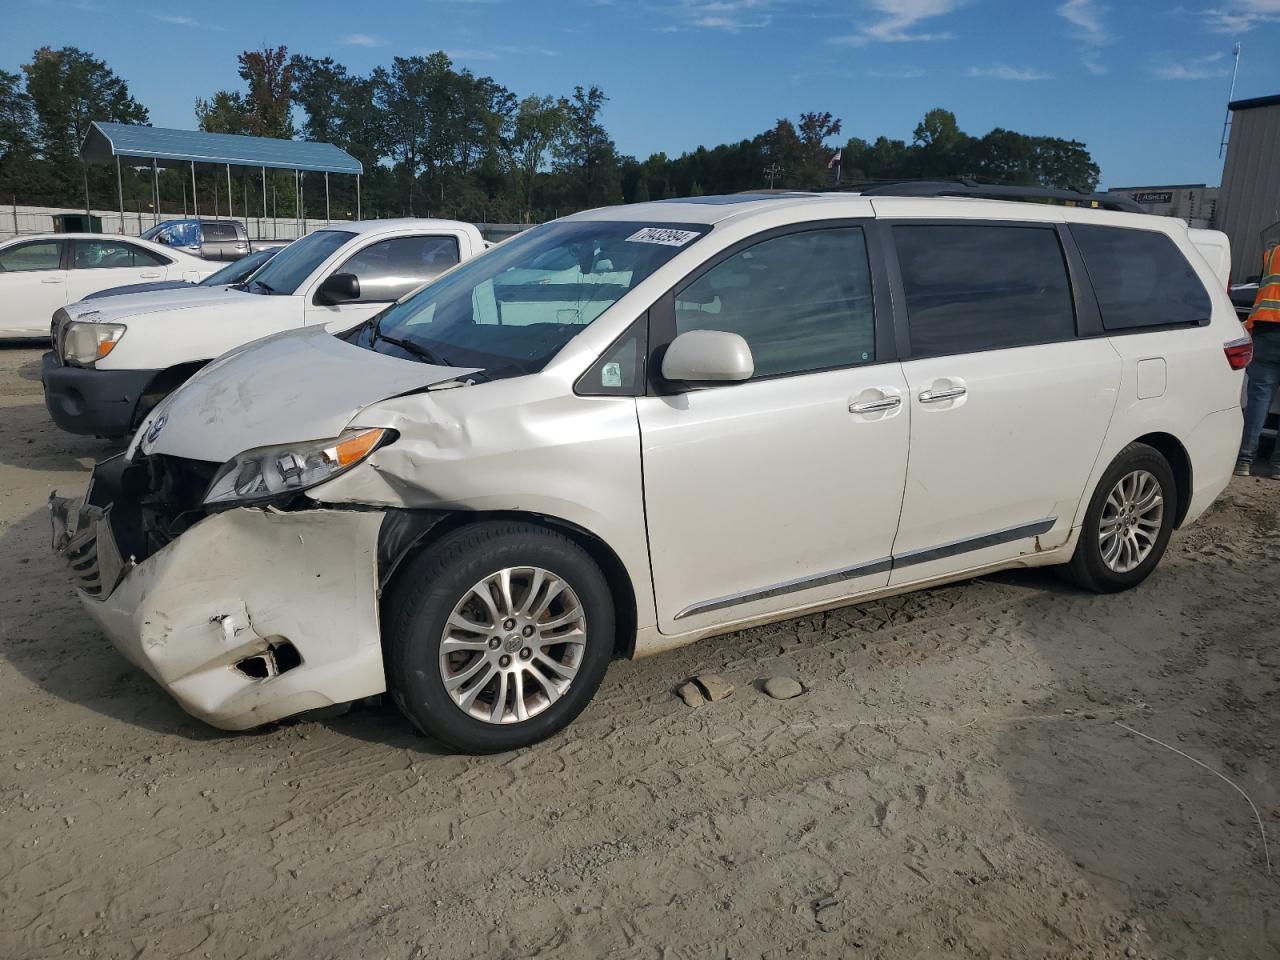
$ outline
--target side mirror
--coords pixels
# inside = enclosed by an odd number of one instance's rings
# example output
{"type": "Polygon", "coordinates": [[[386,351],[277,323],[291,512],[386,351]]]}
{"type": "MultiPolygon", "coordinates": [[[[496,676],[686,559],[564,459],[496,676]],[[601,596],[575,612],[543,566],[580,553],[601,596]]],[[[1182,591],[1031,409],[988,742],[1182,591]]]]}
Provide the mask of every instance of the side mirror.
{"type": "Polygon", "coordinates": [[[316,296],[316,301],[324,305],[332,305],[359,300],[361,295],[359,279],[354,274],[346,273],[336,273],[325,279],[320,286],[316,296]]]}
{"type": "Polygon", "coordinates": [[[749,380],[754,375],[754,361],[748,344],[740,335],[724,331],[704,330],[693,330],[677,336],[666,350],[662,364],[662,375],[664,379],[689,383],[710,382],[732,382],[749,380]]]}

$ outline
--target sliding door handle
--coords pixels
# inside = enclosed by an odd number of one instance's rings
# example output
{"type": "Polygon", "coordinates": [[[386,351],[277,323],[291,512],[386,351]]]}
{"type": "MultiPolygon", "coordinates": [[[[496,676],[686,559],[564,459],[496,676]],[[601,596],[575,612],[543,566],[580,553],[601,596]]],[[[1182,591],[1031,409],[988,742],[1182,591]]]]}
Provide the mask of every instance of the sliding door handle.
{"type": "Polygon", "coordinates": [[[867,414],[895,409],[901,405],[901,398],[897,396],[887,396],[880,399],[850,404],[849,411],[855,414],[867,414]]]}
{"type": "Polygon", "coordinates": [[[962,386],[957,386],[938,390],[928,390],[921,392],[918,396],[919,402],[927,404],[930,403],[936,403],[959,398],[965,396],[967,392],[966,388],[962,386]]]}

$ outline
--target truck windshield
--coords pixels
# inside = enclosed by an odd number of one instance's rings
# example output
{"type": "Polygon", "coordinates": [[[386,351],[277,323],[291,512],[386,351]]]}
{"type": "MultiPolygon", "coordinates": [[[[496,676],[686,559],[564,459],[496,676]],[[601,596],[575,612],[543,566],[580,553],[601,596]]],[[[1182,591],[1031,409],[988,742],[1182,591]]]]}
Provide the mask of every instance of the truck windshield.
{"type": "Polygon", "coordinates": [[[648,224],[633,222],[578,221],[553,223],[532,229],[461,265],[409,298],[395,304],[354,334],[353,342],[370,349],[443,364],[527,373],[539,371],[565,344],[634,287],[711,229],[705,225],[648,224]]]}
{"type": "Polygon", "coordinates": [[[351,232],[336,230],[319,230],[291,244],[271,259],[269,263],[251,278],[247,292],[272,295],[292,295],[305,280],[339,248],[357,235],[351,232]]]}

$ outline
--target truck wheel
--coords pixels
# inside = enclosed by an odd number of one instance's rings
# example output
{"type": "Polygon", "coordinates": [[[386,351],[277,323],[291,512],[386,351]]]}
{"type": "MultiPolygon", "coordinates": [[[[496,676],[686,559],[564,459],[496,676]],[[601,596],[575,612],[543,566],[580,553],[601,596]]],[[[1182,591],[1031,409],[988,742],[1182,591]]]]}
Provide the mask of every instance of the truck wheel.
{"type": "Polygon", "coordinates": [[[1123,450],[1104,474],[1090,502],[1073,558],[1062,569],[1065,578],[1083,588],[1097,592],[1116,592],[1132,588],[1147,578],[1164,555],[1173,529],[1177,499],[1176,482],[1170,464],[1159,451],[1145,444],[1132,443],[1123,450]]]}
{"type": "Polygon", "coordinates": [[[414,559],[397,578],[389,600],[385,643],[388,688],[397,705],[421,732],[463,752],[484,753],[511,750],[540,741],[563,729],[584,709],[600,685],[614,650],[614,605],[606,579],[589,555],[567,537],[537,525],[515,522],[485,522],[451,532],[414,559]]]}

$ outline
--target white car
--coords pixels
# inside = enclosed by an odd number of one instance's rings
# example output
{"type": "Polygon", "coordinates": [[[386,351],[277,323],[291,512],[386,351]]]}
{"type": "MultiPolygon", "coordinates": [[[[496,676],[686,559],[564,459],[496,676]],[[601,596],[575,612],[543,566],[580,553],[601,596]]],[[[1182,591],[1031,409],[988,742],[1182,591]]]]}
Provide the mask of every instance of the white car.
{"type": "Polygon", "coordinates": [[[597,209],[535,228],[488,251],[340,337],[312,327],[264,339],[211,363],[148,415],[125,453],[97,465],[86,501],[52,500],[55,546],[68,558],[85,608],[120,650],[199,718],[233,730],[387,691],[418,729],[467,752],[513,749],[558,732],[589,703],[612,658],[642,656],[753,625],[1015,567],[1059,566],[1083,588],[1111,592],[1137,586],[1156,568],[1174,529],[1197,519],[1229,483],[1241,434],[1240,384],[1251,349],[1219,277],[1176,219],[1034,203],[836,194],[713,197],[597,209]]]}
{"type": "Polygon", "coordinates": [[[94,234],[68,233],[18,237],[0,244],[0,340],[42,338],[49,335],[51,318],[55,310],[100,290],[125,284],[170,280],[197,282],[217,271],[219,265],[137,237],[94,234]]]}
{"type": "Polygon", "coordinates": [[[317,230],[280,251],[240,287],[195,287],[88,300],[56,311],[52,328],[53,350],[43,358],[42,377],[47,407],[54,422],[69,432],[109,437],[126,437],[152,406],[204,364],[228,350],[269,334],[315,324],[339,331],[367,319],[412,290],[484,249],[484,242],[475,226],[455,221],[404,219],[343,224],[317,230]]]}

